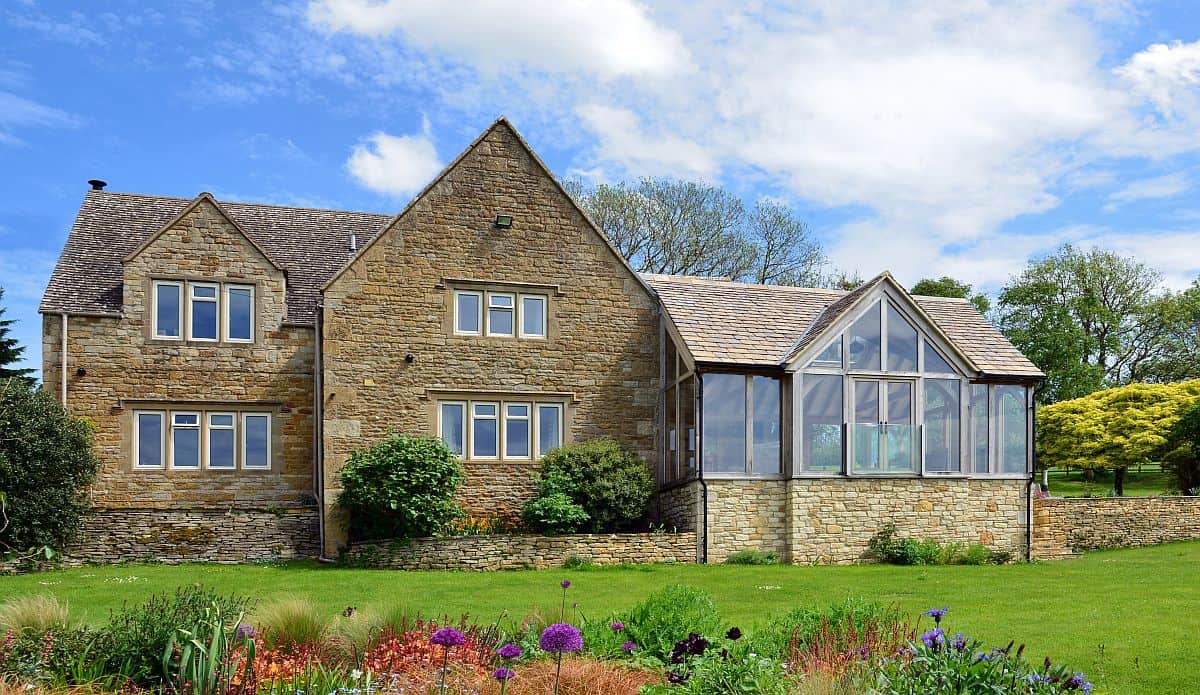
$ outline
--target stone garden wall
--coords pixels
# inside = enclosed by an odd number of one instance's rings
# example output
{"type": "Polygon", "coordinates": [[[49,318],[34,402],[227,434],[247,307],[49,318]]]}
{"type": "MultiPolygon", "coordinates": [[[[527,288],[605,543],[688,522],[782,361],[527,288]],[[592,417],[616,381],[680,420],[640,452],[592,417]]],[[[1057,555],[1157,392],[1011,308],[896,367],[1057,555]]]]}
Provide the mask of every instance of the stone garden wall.
{"type": "Polygon", "coordinates": [[[1053,498],[1034,500],[1034,559],[1055,559],[1069,557],[1086,550],[1141,546],[1174,541],[1200,539],[1200,497],[1164,497],[1128,498],[1053,498]]]}
{"type": "Polygon", "coordinates": [[[583,534],[555,536],[509,535],[487,535],[444,538],[425,538],[393,543],[363,542],[351,544],[347,559],[352,563],[381,568],[412,570],[464,570],[473,571],[523,569],[541,569],[561,567],[568,558],[575,556],[586,559],[597,565],[609,565],[627,563],[696,563],[696,534],[692,532],[678,533],[618,534],[583,534]]]}

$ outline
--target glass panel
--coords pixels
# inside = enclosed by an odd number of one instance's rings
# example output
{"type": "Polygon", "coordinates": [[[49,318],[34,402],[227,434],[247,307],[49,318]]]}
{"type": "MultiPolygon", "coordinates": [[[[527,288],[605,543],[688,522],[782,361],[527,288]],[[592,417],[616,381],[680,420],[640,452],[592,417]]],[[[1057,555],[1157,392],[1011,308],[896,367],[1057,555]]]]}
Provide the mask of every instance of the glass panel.
{"type": "Polygon", "coordinates": [[[457,456],[462,456],[464,451],[464,405],[460,403],[441,403],[440,408],[440,437],[447,447],[457,456]]]}
{"type": "Polygon", "coordinates": [[[901,472],[917,472],[916,449],[917,427],[910,424],[895,424],[889,423],[882,426],[885,441],[887,464],[887,471],[896,473],[901,472]]]}
{"type": "Polygon", "coordinates": [[[230,287],[228,293],[229,333],[228,338],[232,340],[252,340],[252,291],[247,288],[234,288],[230,287]]]}
{"type": "Polygon", "coordinates": [[[679,387],[679,428],[683,438],[680,463],[682,476],[686,477],[694,474],[697,468],[696,406],[695,392],[696,388],[696,378],[692,376],[680,382],[679,387]]]}
{"type": "Polygon", "coordinates": [[[892,304],[888,302],[887,307],[888,354],[887,359],[888,370],[895,371],[917,371],[917,331],[895,308],[892,304]]]}
{"type": "Polygon", "coordinates": [[[217,303],[213,301],[193,301],[191,312],[191,338],[198,339],[217,340],[217,303]]]}
{"type": "Polygon", "coordinates": [[[970,384],[970,406],[972,450],[972,472],[979,474],[985,474],[989,472],[989,439],[988,435],[989,409],[988,386],[984,384],[970,384]]]}
{"type": "Polygon", "coordinates": [[[956,472],[960,470],[960,384],[959,380],[927,379],[925,383],[925,469],[930,472],[956,472]]]}
{"type": "Polygon", "coordinates": [[[488,331],[489,335],[496,335],[509,336],[513,335],[513,312],[511,308],[496,309],[491,307],[488,312],[488,331]]]}
{"type": "Polygon", "coordinates": [[[674,341],[669,334],[665,336],[665,359],[664,363],[665,371],[665,377],[668,384],[672,383],[679,377],[678,368],[677,350],[675,346],[674,341]]]}
{"type": "Polygon", "coordinates": [[[539,456],[561,446],[562,441],[561,406],[555,405],[538,405],[538,452],[539,456]]]}
{"type": "Polygon", "coordinates": [[[540,337],[545,335],[545,299],[541,297],[523,297],[521,311],[522,331],[523,335],[540,337]]]}
{"type": "Polygon", "coordinates": [[[498,456],[498,426],[496,416],[496,404],[475,404],[473,412],[472,435],[472,451],[473,457],[479,457],[494,458],[498,456]]]}
{"type": "Polygon", "coordinates": [[[161,337],[180,338],[180,287],[176,285],[161,284],[156,286],[157,300],[156,323],[155,335],[161,337]]]}
{"type": "Polygon", "coordinates": [[[943,373],[954,374],[956,371],[927,340],[924,344],[924,371],[934,373],[943,373]]]}
{"type": "Polygon", "coordinates": [[[803,468],[808,471],[842,472],[843,389],[843,377],[836,375],[804,374],[803,379],[803,468]]]}
{"type": "Polygon", "coordinates": [[[888,424],[894,424],[909,425],[913,424],[912,401],[912,383],[899,381],[886,382],[888,406],[886,420],[888,424]]]}
{"type": "Polygon", "coordinates": [[[678,425],[677,388],[673,386],[665,390],[664,412],[666,427],[666,443],[665,480],[669,482],[679,478],[678,461],[678,425]]]}
{"type": "Polygon", "coordinates": [[[1000,471],[1006,473],[1023,473],[1027,471],[1026,462],[1027,450],[1026,403],[1026,389],[1020,386],[1006,385],[996,385],[994,389],[997,434],[996,439],[998,450],[1000,471]]]}
{"type": "Polygon", "coordinates": [[[199,425],[199,416],[195,414],[173,414],[173,421],[175,425],[199,425]]]}
{"type": "Polygon", "coordinates": [[[731,472],[744,473],[746,469],[746,381],[745,375],[725,374],[707,374],[702,377],[703,390],[703,429],[704,465],[707,472],[731,472]]]}
{"type": "Polygon", "coordinates": [[[505,405],[505,457],[518,458],[530,458],[530,414],[528,405],[505,405]]]}
{"type": "Polygon", "coordinates": [[[489,294],[489,306],[493,307],[512,308],[514,305],[514,300],[513,295],[507,294],[489,294]]]}
{"type": "Polygon", "coordinates": [[[880,357],[881,347],[880,304],[878,302],[852,325],[849,332],[849,346],[850,368],[855,369],[878,371],[881,367],[881,361],[880,357]]]}
{"type": "Polygon", "coordinates": [[[199,428],[172,428],[172,445],[173,449],[172,466],[176,468],[199,468],[200,436],[199,428]]]}
{"type": "Polygon", "coordinates": [[[234,424],[234,416],[231,414],[214,414],[210,416],[210,426],[223,427],[232,427],[234,424]]]}
{"type": "Polygon", "coordinates": [[[480,321],[480,295],[471,293],[456,293],[456,331],[462,333],[477,333],[481,332],[480,321]]]}
{"type": "Polygon", "coordinates": [[[233,468],[235,464],[235,431],[231,428],[209,429],[209,457],[208,462],[210,468],[233,468]]]}
{"type": "Polygon", "coordinates": [[[265,415],[246,415],[243,422],[245,450],[245,459],[242,465],[246,468],[269,468],[269,429],[270,417],[265,415]]]}
{"type": "Polygon", "coordinates": [[[821,367],[842,368],[842,338],[840,336],[824,350],[811,362],[810,366],[815,367],[821,367]]]}
{"type": "Polygon", "coordinates": [[[212,286],[192,286],[192,291],[193,297],[202,298],[215,299],[217,295],[217,288],[212,286]]]}
{"type": "Polygon", "coordinates": [[[756,375],[752,377],[752,451],[751,458],[752,472],[762,474],[780,474],[781,420],[780,379],[773,377],[756,375]]]}
{"type": "Polygon", "coordinates": [[[854,421],[852,432],[854,449],[853,468],[854,472],[876,472],[880,470],[880,432],[879,381],[856,381],[854,385],[854,421]]]}
{"type": "Polygon", "coordinates": [[[138,458],[137,465],[147,467],[162,467],[163,418],[161,414],[155,413],[140,413],[137,420],[138,434],[138,458]]]}

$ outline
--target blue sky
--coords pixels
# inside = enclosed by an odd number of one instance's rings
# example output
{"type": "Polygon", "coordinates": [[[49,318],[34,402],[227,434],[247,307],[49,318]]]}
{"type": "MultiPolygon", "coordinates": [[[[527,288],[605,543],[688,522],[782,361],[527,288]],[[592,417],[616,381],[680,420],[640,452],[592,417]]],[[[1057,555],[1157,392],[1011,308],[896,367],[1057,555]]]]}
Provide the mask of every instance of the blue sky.
{"type": "Polygon", "coordinates": [[[1162,271],[1167,286],[1183,287],[1200,273],[1200,16],[1188,2],[857,2],[642,2],[635,0],[410,1],[326,0],[290,2],[65,2],[9,0],[0,7],[0,281],[30,366],[40,365],[38,300],[90,178],[106,179],[110,189],[190,197],[205,189],[221,199],[393,212],[498,115],[506,113],[557,174],[599,182],[662,174],[716,181],[747,197],[786,200],[807,220],[839,267],[869,276],[887,267],[904,282],[949,273],[993,292],[1032,256],[1067,242],[1109,248],[1138,257],[1162,271]]]}

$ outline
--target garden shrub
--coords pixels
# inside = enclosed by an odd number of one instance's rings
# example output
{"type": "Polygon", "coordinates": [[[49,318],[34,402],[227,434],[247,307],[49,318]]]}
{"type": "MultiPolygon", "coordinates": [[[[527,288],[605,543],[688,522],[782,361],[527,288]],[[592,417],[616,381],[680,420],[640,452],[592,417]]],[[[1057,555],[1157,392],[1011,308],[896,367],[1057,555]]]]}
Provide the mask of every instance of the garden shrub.
{"type": "Polygon", "coordinates": [[[751,635],[748,641],[754,652],[781,661],[788,652],[808,645],[821,626],[826,623],[845,626],[849,625],[862,632],[868,624],[884,622],[896,614],[896,608],[857,598],[847,598],[824,607],[800,607],[771,617],[751,635]]]}
{"type": "Polygon", "coordinates": [[[725,559],[724,564],[737,565],[772,565],[778,563],[778,556],[774,553],[755,550],[741,550],[731,554],[725,559]]]}
{"type": "Polygon", "coordinates": [[[768,695],[785,695],[789,693],[792,680],[785,666],[778,661],[754,652],[742,638],[741,631],[734,627],[720,640],[708,640],[693,632],[673,646],[667,679],[672,685],[661,685],[643,690],[643,695],[667,695],[674,692],[683,695],[708,695],[718,693],[768,695]]]}
{"type": "Polygon", "coordinates": [[[578,514],[567,502],[575,503],[585,516],[574,529],[595,533],[619,532],[633,529],[643,520],[655,490],[654,479],[646,462],[613,439],[599,439],[555,449],[543,457],[541,473],[537,476],[538,496],[526,505],[523,516],[527,524],[538,531],[560,533],[577,522],[578,514]],[[560,523],[549,525],[547,519],[558,519],[560,523]]]}
{"type": "Polygon", "coordinates": [[[1012,552],[994,551],[981,543],[966,544],[961,542],[940,543],[932,539],[919,540],[910,538],[898,538],[895,525],[888,522],[868,542],[867,555],[882,562],[901,565],[979,565],[991,563],[1002,564],[1012,560],[1012,552]]]}
{"type": "Polygon", "coordinates": [[[320,642],[325,635],[329,625],[328,619],[320,613],[311,601],[302,597],[292,597],[278,600],[263,605],[254,611],[253,619],[264,644],[271,648],[291,647],[316,644],[320,642]]]}
{"type": "Polygon", "coordinates": [[[442,441],[432,438],[416,438],[396,435],[367,448],[351,453],[340,474],[343,489],[337,503],[349,512],[351,537],[357,539],[409,538],[434,535],[445,531],[463,514],[454,497],[464,477],[461,463],[442,441]]]}
{"type": "Polygon", "coordinates": [[[75,536],[88,509],[87,492],[101,464],[92,449],[93,428],[84,420],[70,416],[49,392],[34,388],[31,381],[23,378],[0,379],[0,452],[0,491],[3,495],[7,525],[0,521],[0,553],[25,552],[44,546],[60,550],[75,536]]]}
{"type": "MultiPolygon", "coordinates": [[[[653,593],[626,613],[598,622],[588,621],[585,625],[585,644],[601,646],[600,636],[606,631],[612,633],[611,622],[623,623],[622,632],[603,639],[616,648],[625,641],[631,641],[638,645],[638,656],[644,659],[654,659],[661,663],[668,663],[675,643],[695,632],[710,639],[721,634],[722,621],[710,596],[698,588],[681,585],[671,585],[653,593]]],[[[620,651],[609,650],[614,654],[620,651]]]]}
{"type": "Polygon", "coordinates": [[[0,634],[11,632],[19,636],[26,635],[34,635],[39,636],[51,631],[61,631],[69,627],[71,622],[68,607],[52,596],[44,594],[11,597],[0,608],[0,634]]]}

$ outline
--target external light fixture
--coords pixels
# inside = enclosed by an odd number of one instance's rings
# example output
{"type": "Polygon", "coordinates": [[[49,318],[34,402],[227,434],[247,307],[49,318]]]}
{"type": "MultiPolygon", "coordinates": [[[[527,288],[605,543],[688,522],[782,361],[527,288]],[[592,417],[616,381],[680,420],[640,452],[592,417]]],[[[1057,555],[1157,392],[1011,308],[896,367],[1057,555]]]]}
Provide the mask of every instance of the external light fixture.
{"type": "Polygon", "coordinates": [[[512,227],[513,219],[513,215],[499,214],[495,217],[494,227],[501,229],[508,229],[512,227]]]}

